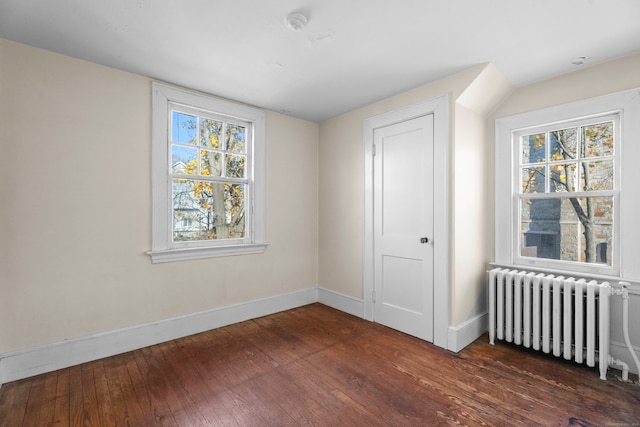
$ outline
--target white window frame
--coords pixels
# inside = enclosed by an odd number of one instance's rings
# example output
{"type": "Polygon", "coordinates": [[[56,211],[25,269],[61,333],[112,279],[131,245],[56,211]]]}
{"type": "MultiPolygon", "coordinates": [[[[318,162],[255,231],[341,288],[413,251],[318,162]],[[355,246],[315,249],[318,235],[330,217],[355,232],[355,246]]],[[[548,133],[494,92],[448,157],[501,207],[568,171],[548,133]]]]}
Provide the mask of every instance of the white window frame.
{"type": "MultiPolygon", "coordinates": [[[[640,225],[637,220],[640,210],[640,194],[632,188],[640,179],[640,169],[637,165],[640,155],[640,91],[635,89],[623,92],[515,115],[496,120],[496,166],[495,170],[496,216],[496,264],[521,268],[530,268],[570,274],[598,275],[610,277],[640,277],[640,267],[633,264],[639,264],[640,250],[637,243],[640,238],[640,225]],[[570,122],[578,119],[619,114],[620,132],[616,142],[616,196],[617,208],[614,213],[614,263],[610,266],[533,258],[518,257],[519,239],[519,189],[521,178],[516,175],[515,170],[519,165],[519,145],[516,139],[518,130],[531,129],[553,123],[570,122]]],[[[594,192],[588,196],[597,196],[594,192]]]]}
{"type": "Polygon", "coordinates": [[[265,116],[264,111],[210,96],[177,88],[156,82],[152,82],[152,250],[148,253],[153,263],[247,254],[263,253],[268,245],[265,241],[265,116]],[[251,161],[247,169],[249,193],[246,235],[245,239],[226,239],[192,242],[173,242],[173,211],[170,167],[171,155],[170,130],[170,113],[174,105],[184,106],[187,111],[202,111],[228,118],[232,122],[237,120],[247,123],[251,128],[249,134],[250,139],[248,157],[251,161]]]}

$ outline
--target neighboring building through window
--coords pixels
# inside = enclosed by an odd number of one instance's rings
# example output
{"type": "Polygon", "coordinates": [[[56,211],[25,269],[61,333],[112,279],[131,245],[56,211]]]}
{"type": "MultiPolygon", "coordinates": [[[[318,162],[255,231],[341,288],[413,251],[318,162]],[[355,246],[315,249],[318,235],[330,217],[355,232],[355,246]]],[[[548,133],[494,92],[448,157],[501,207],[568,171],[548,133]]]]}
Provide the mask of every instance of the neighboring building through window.
{"type": "Polygon", "coordinates": [[[153,238],[151,255],[153,262],[172,261],[226,255],[262,252],[267,248],[264,239],[264,113],[259,110],[204,95],[153,83],[153,238]]]}

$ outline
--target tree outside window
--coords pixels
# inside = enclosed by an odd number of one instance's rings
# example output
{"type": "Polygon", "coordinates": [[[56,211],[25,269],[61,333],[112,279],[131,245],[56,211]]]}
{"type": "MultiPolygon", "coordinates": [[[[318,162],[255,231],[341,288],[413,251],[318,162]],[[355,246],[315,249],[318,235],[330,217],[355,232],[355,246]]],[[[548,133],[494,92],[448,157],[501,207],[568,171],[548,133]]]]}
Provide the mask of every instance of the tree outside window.
{"type": "Polygon", "coordinates": [[[172,181],[173,240],[182,242],[245,238],[245,208],[247,204],[247,186],[249,182],[246,170],[248,125],[236,124],[206,116],[186,113],[177,108],[171,114],[171,157],[170,173],[172,181]]]}

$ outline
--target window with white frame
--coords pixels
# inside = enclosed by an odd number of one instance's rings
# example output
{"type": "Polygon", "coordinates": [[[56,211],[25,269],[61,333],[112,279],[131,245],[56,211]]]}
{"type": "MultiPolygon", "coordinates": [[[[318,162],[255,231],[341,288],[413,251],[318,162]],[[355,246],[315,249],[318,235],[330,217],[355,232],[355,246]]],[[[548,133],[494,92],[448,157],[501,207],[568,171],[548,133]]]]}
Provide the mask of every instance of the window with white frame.
{"type": "MultiPolygon", "coordinates": [[[[622,275],[625,256],[640,254],[636,247],[640,228],[632,219],[637,217],[638,199],[628,188],[639,176],[631,158],[625,157],[638,154],[637,144],[629,143],[640,135],[637,116],[640,111],[640,98],[637,90],[620,93],[504,118],[496,121],[496,264],[541,268],[551,270],[617,276],[622,275]]],[[[627,263],[627,271],[635,270],[627,263]]]]}
{"type": "Polygon", "coordinates": [[[619,136],[619,114],[586,118],[514,131],[512,142],[517,146],[514,152],[514,209],[516,232],[514,252],[518,263],[524,263],[529,259],[541,259],[569,264],[574,263],[599,264],[609,267],[615,264],[618,199],[618,188],[616,152],[616,140],[619,136]]]}
{"type": "Polygon", "coordinates": [[[161,262],[263,252],[266,247],[264,239],[264,207],[265,119],[262,111],[202,94],[187,91],[153,82],[152,145],[153,210],[152,227],[152,262],[161,262]]]}

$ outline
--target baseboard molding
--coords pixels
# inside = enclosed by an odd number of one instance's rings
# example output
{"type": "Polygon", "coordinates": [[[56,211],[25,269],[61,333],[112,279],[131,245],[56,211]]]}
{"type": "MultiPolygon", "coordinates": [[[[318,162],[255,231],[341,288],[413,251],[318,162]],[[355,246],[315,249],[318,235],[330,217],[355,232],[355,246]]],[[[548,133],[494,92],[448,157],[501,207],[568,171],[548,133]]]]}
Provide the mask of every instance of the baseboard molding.
{"type": "Polygon", "coordinates": [[[0,354],[0,386],[5,383],[75,365],[92,361],[205,331],[317,302],[318,298],[318,287],[311,288],[247,302],[121,329],[0,354]]]}
{"type": "MultiPolygon", "coordinates": [[[[610,343],[610,354],[613,358],[618,359],[626,363],[629,367],[629,371],[633,373],[638,374],[638,369],[625,343],[616,342],[615,340],[610,343]]],[[[638,358],[640,358],[640,348],[633,346],[633,348],[638,358]]]]}
{"type": "Polygon", "coordinates": [[[452,351],[457,353],[471,343],[488,331],[488,313],[485,312],[471,318],[459,325],[455,326],[450,326],[448,330],[448,339],[447,346],[448,350],[452,351]]]}
{"type": "Polygon", "coordinates": [[[318,290],[318,302],[347,313],[364,319],[364,300],[320,287],[318,290]]]}

